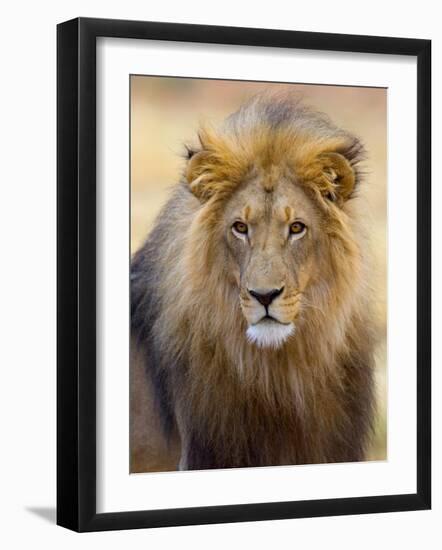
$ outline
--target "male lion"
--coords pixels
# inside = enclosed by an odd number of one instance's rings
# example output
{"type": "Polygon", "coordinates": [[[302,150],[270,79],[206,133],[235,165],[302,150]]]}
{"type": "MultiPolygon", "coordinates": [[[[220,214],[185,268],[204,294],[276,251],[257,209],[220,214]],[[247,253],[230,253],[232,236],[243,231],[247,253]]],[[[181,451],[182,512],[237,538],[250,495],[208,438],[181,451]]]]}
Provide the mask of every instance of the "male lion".
{"type": "Polygon", "coordinates": [[[362,178],[358,166],[364,151],[358,139],[291,97],[261,95],[246,103],[217,130],[203,128],[199,134],[199,147],[189,149],[185,174],[157,219],[146,242],[133,258],[131,273],[132,340],[131,383],[131,470],[225,468],[353,461],[363,460],[371,431],[374,405],[373,378],[374,328],[368,279],[367,254],[355,197],[362,178]]]}

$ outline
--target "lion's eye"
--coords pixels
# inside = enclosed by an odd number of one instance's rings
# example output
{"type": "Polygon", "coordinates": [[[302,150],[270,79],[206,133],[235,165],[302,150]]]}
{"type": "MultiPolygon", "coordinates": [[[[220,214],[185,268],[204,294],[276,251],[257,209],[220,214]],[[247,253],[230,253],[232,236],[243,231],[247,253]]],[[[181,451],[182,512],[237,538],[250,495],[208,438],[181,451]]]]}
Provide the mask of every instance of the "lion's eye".
{"type": "Polygon", "coordinates": [[[242,222],[238,221],[234,223],[232,227],[234,230],[235,231],[240,234],[247,234],[248,232],[248,225],[242,222]]]}
{"type": "Polygon", "coordinates": [[[293,223],[290,226],[290,234],[295,235],[299,235],[305,232],[306,228],[305,224],[301,222],[298,221],[293,223]]]}

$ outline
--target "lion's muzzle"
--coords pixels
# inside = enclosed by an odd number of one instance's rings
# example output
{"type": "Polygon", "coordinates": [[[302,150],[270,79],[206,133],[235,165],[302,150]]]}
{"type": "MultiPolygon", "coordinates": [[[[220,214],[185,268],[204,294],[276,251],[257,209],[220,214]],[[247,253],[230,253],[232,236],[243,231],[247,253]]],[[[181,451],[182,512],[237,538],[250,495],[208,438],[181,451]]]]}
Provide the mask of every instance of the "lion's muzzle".
{"type": "Polygon", "coordinates": [[[276,348],[281,346],[295,332],[294,318],[298,309],[293,307],[298,301],[284,292],[284,286],[272,289],[260,287],[254,288],[247,288],[247,291],[242,293],[241,302],[241,307],[249,325],[246,333],[249,341],[259,347],[269,347],[276,348]]]}

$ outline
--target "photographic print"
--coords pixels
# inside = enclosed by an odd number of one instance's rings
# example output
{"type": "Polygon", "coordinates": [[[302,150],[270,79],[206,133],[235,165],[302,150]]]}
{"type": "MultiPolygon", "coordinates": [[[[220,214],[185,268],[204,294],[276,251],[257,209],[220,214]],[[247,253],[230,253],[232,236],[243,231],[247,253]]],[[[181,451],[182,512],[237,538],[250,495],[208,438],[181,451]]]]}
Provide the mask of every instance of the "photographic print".
{"type": "Polygon", "coordinates": [[[131,239],[130,289],[131,313],[130,375],[130,473],[227,468],[267,467],[383,460],[387,459],[386,258],[387,89],[381,88],[219,80],[130,75],[130,135],[131,239]]]}
{"type": "Polygon", "coordinates": [[[202,25],[78,18],[57,26],[57,524],[80,532],[423,510],[431,506],[431,41],[416,39],[202,25]]]}

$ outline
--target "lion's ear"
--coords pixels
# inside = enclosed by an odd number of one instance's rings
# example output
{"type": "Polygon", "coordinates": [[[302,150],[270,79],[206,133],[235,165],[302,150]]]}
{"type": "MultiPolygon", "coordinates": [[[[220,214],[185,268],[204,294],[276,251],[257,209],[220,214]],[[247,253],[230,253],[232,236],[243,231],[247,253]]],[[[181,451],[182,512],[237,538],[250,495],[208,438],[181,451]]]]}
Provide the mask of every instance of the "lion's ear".
{"type": "Polygon", "coordinates": [[[199,147],[186,147],[188,160],[185,172],[185,177],[192,193],[202,202],[206,202],[215,192],[215,185],[211,176],[216,169],[217,161],[214,152],[214,139],[210,132],[207,128],[203,128],[198,132],[199,143],[199,147]]]}
{"type": "Polygon", "coordinates": [[[354,169],[347,158],[342,154],[334,152],[329,152],[319,155],[318,162],[321,173],[316,179],[319,189],[325,198],[331,201],[343,203],[350,198],[354,191],[356,182],[356,175],[354,169]]]}
{"type": "Polygon", "coordinates": [[[210,170],[211,160],[211,156],[209,152],[202,149],[201,151],[195,152],[189,158],[185,173],[186,180],[192,193],[202,202],[204,202],[210,198],[213,193],[212,185],[208,176],[210,170]]]}

